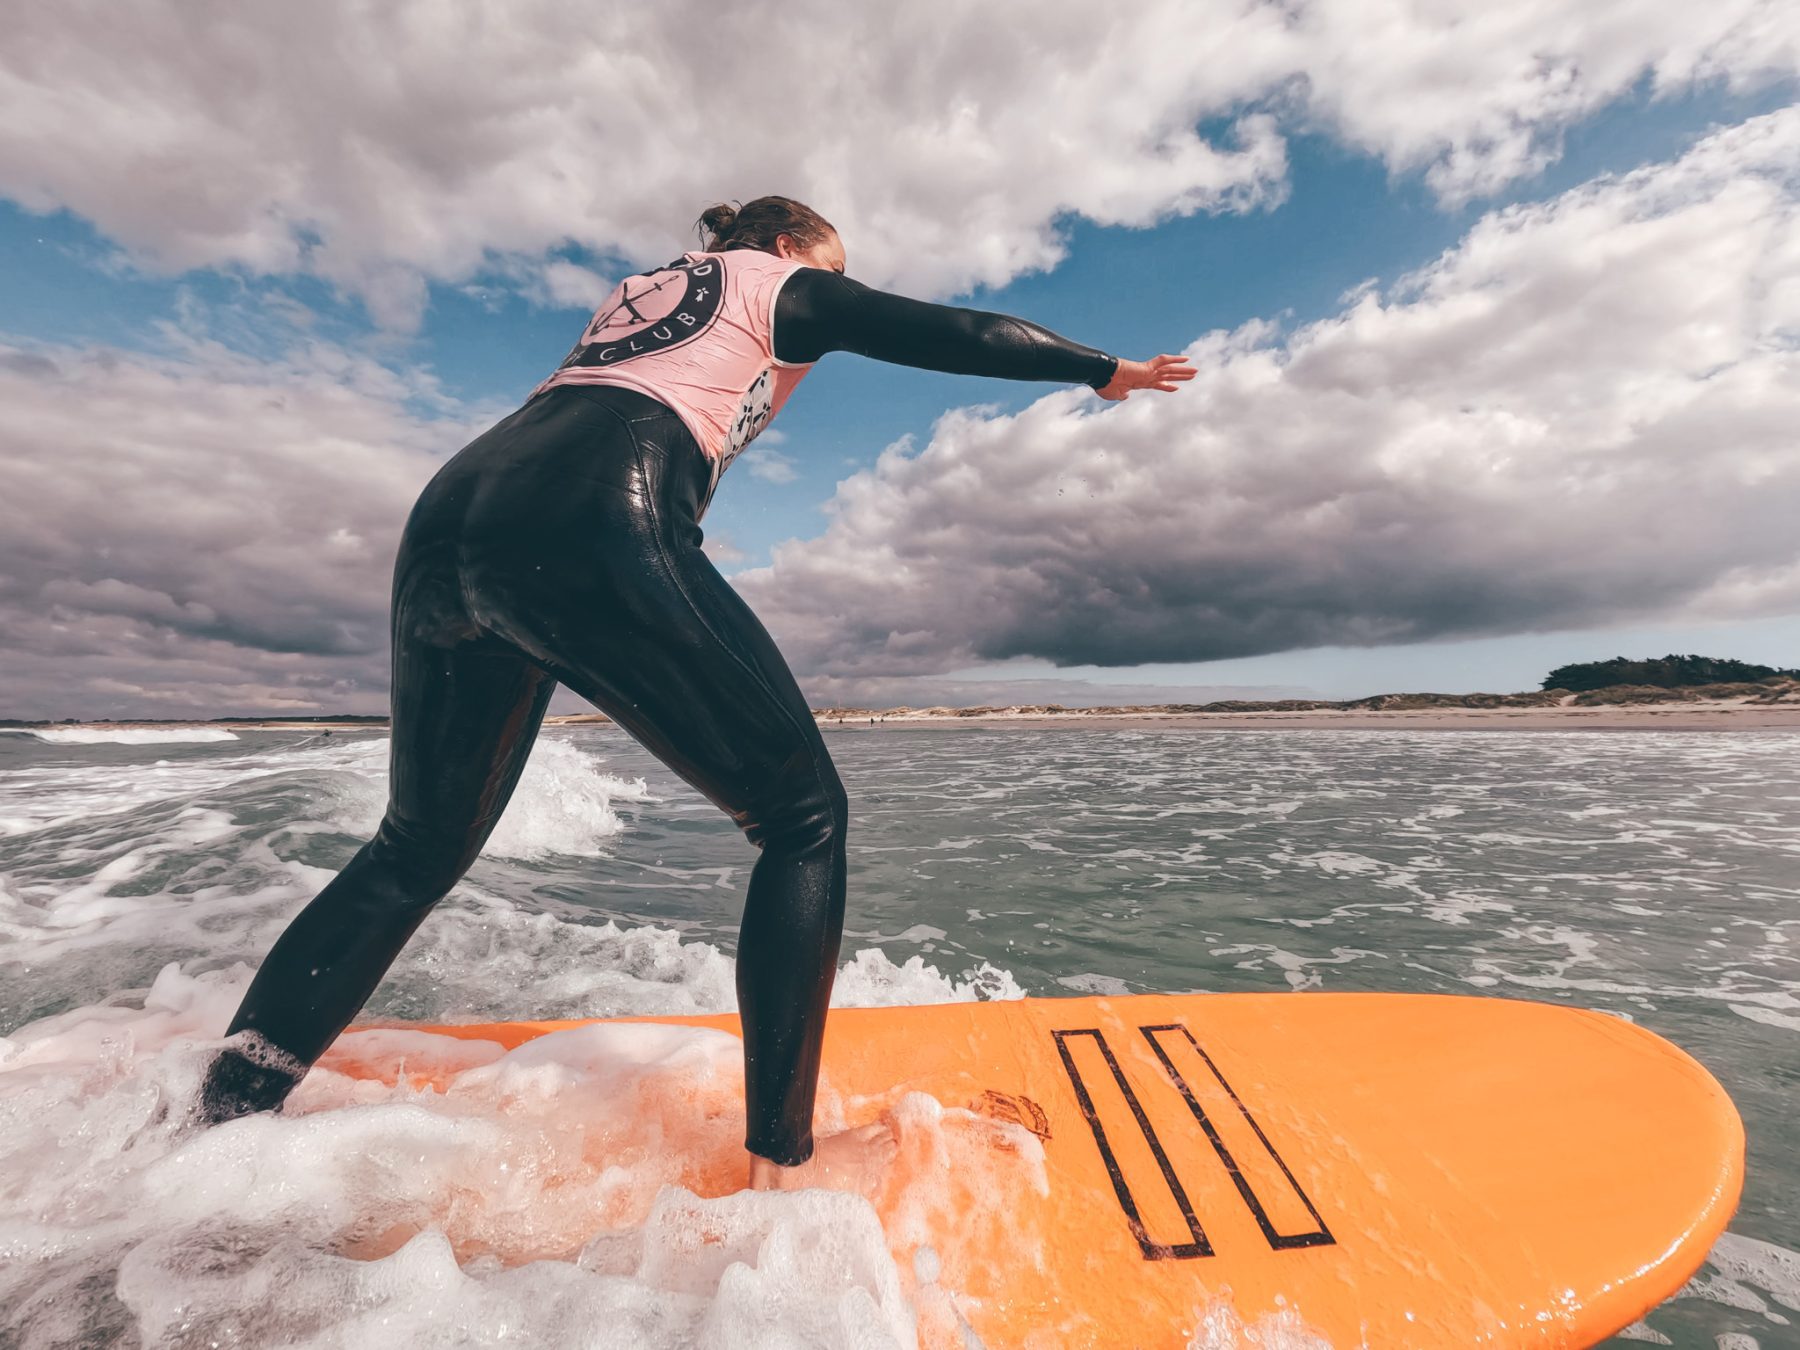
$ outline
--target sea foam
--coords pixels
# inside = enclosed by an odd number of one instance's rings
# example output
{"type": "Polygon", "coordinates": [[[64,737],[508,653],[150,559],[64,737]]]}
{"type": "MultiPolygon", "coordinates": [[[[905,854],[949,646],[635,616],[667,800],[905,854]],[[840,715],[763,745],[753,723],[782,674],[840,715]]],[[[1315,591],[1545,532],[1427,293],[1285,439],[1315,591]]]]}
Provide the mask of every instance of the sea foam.
{"type": "Polygon", "coordinates": [[[111,729],[91,727],[75,728],[12,728],[51,744],[107,744],[200,743],[239,740],[237,733],[221,728],[129,728],[111,729]]]}
{"type": "MultiPolygon", "coordinates": [[[[959,1242],[1003,1225],[1021,1191],[1044,1192],[1041,1145],[1028,1131],[897,1089],[889,1102],[855,1101],[860,1116],[883,1112],[899,1134],[899,1158],[863,1192],[745,1193],[741,1051],[735,1036],[702,1028],[623,1023],[554,1032],[515,1050],[403,1028],[354,1030],[342,1037],[281,1111],[199,1129],[186,1111],[248,972],[185,975],[171,964],[135,1006],[84,1007],[24,1028],[0,1043],[0,1299],[20,1346],[140,1339],[143,1344],[441,1345],[509,1338],[547,1346],[907,1346],[965,1344],[958,1301],[979,1249],[959,1242]]],[[[826,1076],[817,1119],[822,1133],[854,1123],[826,1076]]]]}

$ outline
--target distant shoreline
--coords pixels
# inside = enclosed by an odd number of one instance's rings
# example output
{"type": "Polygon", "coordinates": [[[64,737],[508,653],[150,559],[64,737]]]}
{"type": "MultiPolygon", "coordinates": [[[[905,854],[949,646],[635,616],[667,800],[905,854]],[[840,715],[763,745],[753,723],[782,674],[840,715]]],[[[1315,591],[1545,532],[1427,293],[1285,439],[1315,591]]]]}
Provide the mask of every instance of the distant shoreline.
{"type": "MultiPolygon", "coordinates": [[[[814,708],[817,725],[831,731],[979,729],[1103,729],[1516,730],[1751,730],[1800,728],[1800,683],[1769,687],[1715,686],[1689,690],[1605,690],[1579,695],[1559,691],[1518,695],[1388,695],[1339,703],[1305,700],[1253,703],[1076,708],[1042,705],[966,708],[814,708]]],[[[239,718],[0,724],[14,731],[175,729],[184,728],[236,731],[386,731],[384,716],[313,720],[239,718]]],[[[611,726],[613,721],[598,712],[547,716],[545,726],[611,726]]]]}
{"type": "Polygon", "coordinates": [[[1365,711],[1322,710],[1200,713],[1099,712],[1078,714],[987,714],[963,717],[920,715],[882,718],[871,724],[867,718],[819,719],[823,729],[846,732],[891,730],[1000,729],[1039,730],[1059,729],[1236,730],[1338,730],[1505,731],[1634,730],[1729,731],[1800,729],[1800,704],[1765,706],[1655,706],[1512,709],[1448,709],[1365,711]]]}

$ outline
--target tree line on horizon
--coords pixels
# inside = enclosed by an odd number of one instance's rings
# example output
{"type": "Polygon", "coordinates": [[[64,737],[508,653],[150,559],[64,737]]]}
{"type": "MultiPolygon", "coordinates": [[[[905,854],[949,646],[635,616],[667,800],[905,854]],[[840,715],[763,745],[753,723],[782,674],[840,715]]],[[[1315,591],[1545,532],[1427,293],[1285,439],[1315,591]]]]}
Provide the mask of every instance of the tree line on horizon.
{"type": "Polygon", "coordinates": [[[1620,656],[1603,661],[1567,664],[1551,671],[1540,685],[1540,690],[1562,689],[1573,693],[1622,686],[1677,688],[1711,684],[1752,683],[1773,679],[1800,678],[1800,669],[1784,669],[1734,660],[1693,655],[1670,654],[1659,658],[1633,660],[1620,656]]]}

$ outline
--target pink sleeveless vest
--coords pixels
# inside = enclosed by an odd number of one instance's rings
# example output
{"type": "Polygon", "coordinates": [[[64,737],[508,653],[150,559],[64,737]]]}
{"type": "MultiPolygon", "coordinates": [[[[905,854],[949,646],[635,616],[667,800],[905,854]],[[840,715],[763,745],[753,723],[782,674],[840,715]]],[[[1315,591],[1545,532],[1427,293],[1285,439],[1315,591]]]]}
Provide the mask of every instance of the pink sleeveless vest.
{"type": "Polygon", "coordinates": [[[772,341],[774,303],[782,281],[802,263],[757,250],[741,249],[717,253],[690,251],[665,267],[627,277],[601,305],[563,364],[532,392],[533,396],[559,384],[622,385],[660,400],[680,417],[714,466],[707,501],[725,468],[776,414],[812,365],[783,363],[774,357],[772,341]]]}

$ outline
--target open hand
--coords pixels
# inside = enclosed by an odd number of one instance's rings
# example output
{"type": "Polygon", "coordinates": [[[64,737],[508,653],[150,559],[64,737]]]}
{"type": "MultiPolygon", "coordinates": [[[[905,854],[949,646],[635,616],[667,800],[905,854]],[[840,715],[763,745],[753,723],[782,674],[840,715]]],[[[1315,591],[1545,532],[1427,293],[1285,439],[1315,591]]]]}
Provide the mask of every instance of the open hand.
{"type": "Polygon", "coordinates": [[[1123,401],[1132,391],[1146,389],[1173,392],[1179,383],[1193,379],[1198,372],[1185,357],[1163,354],[1143,363],[1120,358],[1114,378],[1104,387],[1096,391],[1101,398],[1111,401],[1123,401]]]}

